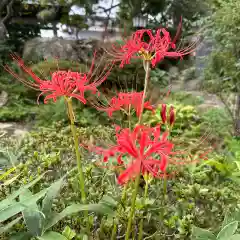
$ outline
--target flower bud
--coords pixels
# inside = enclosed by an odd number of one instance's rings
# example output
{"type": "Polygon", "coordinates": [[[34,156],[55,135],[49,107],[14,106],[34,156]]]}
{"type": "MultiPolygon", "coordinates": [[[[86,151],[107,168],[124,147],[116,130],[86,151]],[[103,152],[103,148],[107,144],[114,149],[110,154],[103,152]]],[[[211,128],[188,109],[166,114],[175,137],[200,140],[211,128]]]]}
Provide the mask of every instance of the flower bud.
{"type": "Polygon", "coordinates": [[[169,122],[170,126],[174,126],[173,125],[175,121],[175,113],[174,108],[175,107],[171,106],[169,112],[169,122]]]}
{"type": "Polygon", "coordinates": [[[166,110],[167,107],[166,104],[162,104],[161,113],[161,117],[163,124],[165,124],[167,119],[166,110]]]}

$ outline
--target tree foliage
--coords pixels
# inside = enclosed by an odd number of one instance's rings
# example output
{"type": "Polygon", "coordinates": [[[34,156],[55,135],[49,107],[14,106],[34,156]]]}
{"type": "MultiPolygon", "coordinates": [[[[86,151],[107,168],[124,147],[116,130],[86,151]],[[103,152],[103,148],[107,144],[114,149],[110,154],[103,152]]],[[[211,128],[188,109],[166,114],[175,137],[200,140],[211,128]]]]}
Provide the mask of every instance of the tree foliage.
{"type": "Polygon", "coordinates": [[[209,27],[212,29],[211,34],[215,41],[214,46],[214,50],[211,55],[208,68],[206,72],[206,84],[207,88],[213,91],[219,95],[225,103],[225,100],[223,96],[225,92],[225,94],[233,93],[237,95],[238,99],[236,102],[235,110],[231,112],[236,124],[236,130],[240,135],[240,65],[240,14],[239,16],[240,8],[240,2],[237,0],[229,0],[225,1],[221,0],[215,0],[214,3],[214,12],[213,17],[208,20],[211,20],[209,27]]]}

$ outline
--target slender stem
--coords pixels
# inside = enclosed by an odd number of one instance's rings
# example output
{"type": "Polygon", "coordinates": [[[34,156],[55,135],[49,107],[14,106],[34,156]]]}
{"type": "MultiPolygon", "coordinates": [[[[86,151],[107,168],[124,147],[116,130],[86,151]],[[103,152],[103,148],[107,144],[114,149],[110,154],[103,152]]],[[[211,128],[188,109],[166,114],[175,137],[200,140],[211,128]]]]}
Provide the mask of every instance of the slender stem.
{"type": "MultiPolygon", "coordinates": [[[[76,158],[77,162],[78,173],[79,177],[79,182],[81,194],[81,200],[84,205],[86,202],[86,197],[84,180],[84,176],[83,172],[82,165],[81,157],[79,149],[79,145],[76,128],[75,123],[74,124],[75,120],[74,113],[72,103],[72,99],[66,98],[65,99],[67,104],[68,112],[68,118],[69,116],[71,130],[74,142],[76,158]]],[[[88,215],[88,211],[85,211],[84,214],[85,219],[87,222],[87,230],[89,234],[89,226],[88,215]]]]}
{"type": "Polygon", "coordinates": [[[124,203],[126,199],[126,195],[128,186],[128,184],[127,182],[124,186],[123,194],[121,199],[122,203],[124,203]]]}
{"type": "Polygon", "coordinates": [[[117,225],[116,221],[114,219],[113,221],[114,225],[113,223],[113,228],[111,238],[111,240],[115,240],[116,239],[117,225]]]}
{"type": "Polygon", "coordinates": [[[129,105],[128,114],[128,125],[130,131],[131,129],[131,104],[129,105]]]}
{"type": "Polygon", "coordinates": [[[79,180],[81,195],[81,199],[84,204],[86,202],[86,198],[84,182],[84,177],[82,167],[82,163],[79,148],[79,144],[76,129],[74,122],[74,118],[75,119],[73,110],[72,101],[71,99],[66,99],[68,108],[68,114],[70,122],[71,131],[73,136],[75,149],[76,156],[77,162],[78,171],[79,175],[79,180]]]}
{"type": "Polygon", "coordinates": [[[139,119],[138,124],[141,124],[142,122],[142,117],[144,108],[144,104],[147,90],[148,86],[149,79],[150,75],[151,68],[150,67],[150,61],[145,61],[144,64],[145,73],[144,88],[143,96],[141,105],[141,109],[139,119]]]}
{"type": "MultiPolygon", "coordinates": [[[[130,215],[129,216],[128,220],[127,231],[125,236],[125,240],[129,240],[130,235],[132,227],[133,217],[135,213],[135,206],[138,189],[140,180],[141,173],[139,173],[136,178],[135,181],[134,190],[132,198],[130,215]]],[[[150,73],[151,69],[150,68],[150,61],[143,61],[145,72],[144,89],[142,101],[141,105],[141,109],[138,123],[139,125],[142,123],[142,119],[144,107],[144,104],[147,90],[150,73]]],[[[140,165],[140,169],[141,171],[141,167],[140,165]]]]}
{"type": "Polygon", "coordinates": [[[99,235],[99,239],[102,239],[104,234],[104,218],[101,219],[99,234],[97,235],[99,235]]]}
{"type": "Polygon", "coordinates": [[[131,209],[130,214],[128,220],[127,231],[125,236],[125,240],[129,240],[130,235],[131,231],[133,218],[135,211],[135,206],[137,194],[140,180],[140,175],[139,173],[135,180],[134,192],[133,193],[131,205],[131,209]]]}
{"type": "Polygon", "coordinates": [[[165,200],[167,193],[167,178],[164,174],[163,187],[163,199],[165,200]]]}
{"type": "MultiPolygon", "coordinates": [[[[146,182],[145,186],[144,195],[143,203],[145,206],[145,204],[147,197],[148,193],[148,189],[149,185],[148,177],[147,175],[147,180],[144,182],[146,182]]],[[[140,222],[139,233],[138,240],[142,240],[143,238],[143,216],[142,217],[142,218],[140,222]]]]}

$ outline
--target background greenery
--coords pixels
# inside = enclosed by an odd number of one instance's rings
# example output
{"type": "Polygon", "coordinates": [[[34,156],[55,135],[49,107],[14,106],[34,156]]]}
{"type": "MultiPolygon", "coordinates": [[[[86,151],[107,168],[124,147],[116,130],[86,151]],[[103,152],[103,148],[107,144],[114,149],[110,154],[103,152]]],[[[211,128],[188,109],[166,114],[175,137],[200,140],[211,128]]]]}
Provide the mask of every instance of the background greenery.
{"type": "MultiPolygon", "coordinates": [[[[145,204],[139,193],[135,224],[136,228],[143,216],[144,222],[144,239],[155,239],[236,240],[239,235],[238,221],[240,221],[239,207],[240,193],[240,142],[237,128],[240,117],[240,103],[229,103],[226,96],[233,94],[238,98],[240,91],[240,48],[239,44],[240,36],[239,0],[219,0],[191,1],[163,0],[159,1],[151,0],[121,0],[119,13],[116,22],[124,23],[128,31],[132,30],[131,21],[136,14],[145,13],[152,15],[147,27],[155,28],[168,25],[171,33],[175,33],[181,14],[183,18],[183,36],[190,36],[200,28],[203,39],[211,38],[214,43],[213,52],[204,60],[207,64],[200,91],[215,93],[223,100],[225,107],[212,108],[207,105],[202,109],[202,105],[206,103],[206,99],[185,91],[173,91],[167,99],[161,97],[169,84],[178,84],[183,78],[189,85],[194,79],[195,63],[191,57],[181,60],[165,60],[152,72],[149,96],[153,99],[156,91],[157,96],[155,101],[156,111],[154,115],[149,112],[144,113],[144,122],[154,126],[160,122],[161,102],[167,102],[168,108],[173,104],[176,110],[176,121],[172,133],[172,139],[176,145],[183,144],[196,158],[212,145],[213,149],[207,160],[195,165],[177,167],[178,174],[167,182],[167,194],[164,195],[163,181],[152,180],[149,189],[149,196],[145,204]],[[173,75],[172,67],[178,67],[178,72],[173,75]],[[183,74],[182,69],[189,73],[183,74]]],[[[20,140],[6,135],[0,137],[0,200],[5,200],[24,186],[31,184],[23,195],[17,193],[10,206],[18,211],[5,220],[0,201],[0,227],[1,239],[31,239],[34,235],[32,231],[40,231],[39,214],[48,193],[55,189],[55,194],[48,198],[48,205],[52,210],[44,225],[63,210],[66,214],[50,228],[45,231],[42,239],[56,239],[61,232],[63,239],[86,239],[82,222],[83,216],[81,207],[75,207],[78,211],[64,210],[72,204],[81,204],[77,184],[73,146],[64,101],[60,100],[55,104],[51,103],[45,105],[41,97],[39,107],[36,102],[38,93],[26,88],[0,68],[0,90],[8,93],[8,103],[0,108],[0,123],[14,122],[32,126],[29,134],[20,140]],[[27,193],[31,204],[30,212],[22,212],[14,205],[24,200],[27,193]],[[34,216],[34,222],[38,229],[33,229],[26,221],[26,215],[34,216]],[[1,232],[5,226],[9,226],[9,231],[1,232]],[[37,179],[35,185],[31,182],[37,179]]],[[[7,31],[0,35],[0,64],[8,63],[23,77],[28,77],[9,61],[9,52],[14,51],[21,55],[26,41],[40,35],[40,29],[55,20],[65,23],[70,27],[87,28],[85,20],[78,16],[69,17],[69,10],[74,3],[85,8],[89,17],[95,16],[91,6],[95,1],[73,1],[69,3],[59,0],[59,5],[46,5],[47,1],[40,1],[41,5],[37,4],[29,8],[25,1],[15,0],[11,13],[4,21],[10,1],[6,1],[6,5],[0,4],[0,23],[5,25],[7,31]],[[27,16],[34,16],[39,13],[39,25],[30,25],[20,21],[14,23],[10,20],[16,17],[22,21],[27,16]]],[[[113,222],[112,214],[121,198],[121,187],[115,183],[118,172],[95,167],[100,158],[83,150],[85,166],[84,170],[87,177],[86,184],[89,193],[88,202],[95,205],[90,208],[97,214],[91,215],[92,232],[95,239],[110,239],[113,222]]],[[[88,105],[84,106],[74,101],[79,139],[86,144],[96,144],[104,146],[114,140],[113,121],[108,119],[105,113],[100,113],[88,105]]],[[[109,78],[100,89],[109,97],[117,91],[122,90],[142,89],[143,70],[140,62],[134,62],[123,69],[115,68],[109,78]]],[[[50,77],[50,72],[57,69],[55,61],[40,61],[27,64],[37,73],[42,72],[43,76],[50,77]]],[[[119,240],[124,235],[127,216],[131,204],[126,199],[124,211],[115,219],[119,227],[117,233],[119,240]]],[[[73,63],[63,58],[59,63],[59,68],[77,70],[87,68],[86,62],[73,63]]],[[[124,124],[125,119],[118,115],[118,123],[124,124]]],[[[131,199],[131,192],[126,193],[131,199]]]]}

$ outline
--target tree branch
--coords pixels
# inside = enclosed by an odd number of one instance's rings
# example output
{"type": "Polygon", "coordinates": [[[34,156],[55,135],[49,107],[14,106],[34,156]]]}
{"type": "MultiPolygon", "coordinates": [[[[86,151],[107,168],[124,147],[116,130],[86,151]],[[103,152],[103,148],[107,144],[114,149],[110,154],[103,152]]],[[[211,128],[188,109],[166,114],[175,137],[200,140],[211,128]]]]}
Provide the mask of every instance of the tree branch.
{"type": "Polygon", "coordinates": [[[234,114],[233,113],[229,107],[222,94],[223,93],[218,92],[220,93],[217,94],[220,99],[225,106],[225,107],[229,113],[234,123],[235,121],[234,114]]]}
{"type": "Polygon", "coordinates": [[[12,7],[15,0],[11,0],[9,4],[7,6],[7,13],[3,19],[2,18],[2,23],[6,23],[7,20],[11,17],[13,12],[12,7]]]}
{"type": "Polygon", "coordinates": [[[121,3],[116,4],[114,5],[109,8],[107,8],[107,9],[101,6],[98,7],[98,9],[102,9],[104,11],[102,12],[106,12],[105,13],[110,11],[115,8],[121,5],[121,3]]]}
{"type": "Polygon", "coordinates": [[[0,18],[1,16],[1,12],[2,12],[4,8],[7,4],[9,0],[4,0],[0,2],[0,18]]]}

